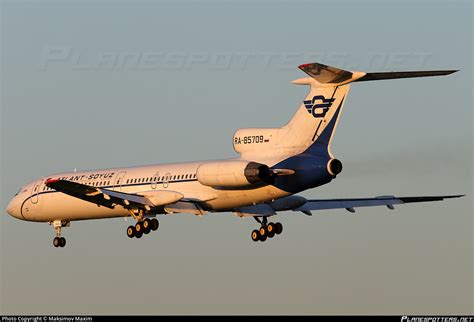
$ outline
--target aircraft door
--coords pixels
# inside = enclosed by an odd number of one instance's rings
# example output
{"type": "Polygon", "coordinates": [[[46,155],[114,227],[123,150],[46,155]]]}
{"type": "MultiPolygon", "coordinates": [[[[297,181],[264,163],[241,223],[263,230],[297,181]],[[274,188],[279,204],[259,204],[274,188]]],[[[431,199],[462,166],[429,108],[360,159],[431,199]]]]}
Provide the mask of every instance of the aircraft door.
{"type": "Polygon", "coordinates": [[[168,188],[169,182],[171,175],[170,173],[167,173],[164,178],[163,181],[163,188],[166,188],[164,189],[168,188]]]}
{"type": "Polygon", "coordinates": [[[152,179],[151,186],[152,189],[156,189],[159,181],[159,172],[156,172],[153,177],[152,179]]]}
{"type": "Polygon", "coordinates": [[[125,175],[126,175],[126,171],[122,171],[115,176],[113,184],[113,190],[117,191],[121,191],[125,175]]]}
{"type": "Polygon", "coordinates": [[[43,181],[43,179],[41,179],[37,181],[32,188],[31,193],[31,200],[33,204],[37,204],[39,200],[40,187],[43,181]]]}

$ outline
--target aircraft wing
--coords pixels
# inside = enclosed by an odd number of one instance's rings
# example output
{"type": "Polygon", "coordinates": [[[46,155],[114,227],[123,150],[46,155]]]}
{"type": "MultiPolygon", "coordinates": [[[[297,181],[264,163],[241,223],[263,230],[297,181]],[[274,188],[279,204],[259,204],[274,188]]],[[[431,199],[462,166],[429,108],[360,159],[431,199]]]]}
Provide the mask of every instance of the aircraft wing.
{"type": "Polygon", "coordinates": [[[151,195],[151,192],[143,192],[143,194],[132,194],[91,186],[67,180],[49,179],[45,184],[50,188],[66,194],[95,204],[113,209],[117,205],[121,205],[126,208],[135,208],[148,210],[152,207],[158,206],[163,201],[170,201],[174,202],[173,198],[169,198],[170,193],[174,194],[174,199],[179,199],[183,197],[178,194],[179,193],[166,191],[165,192],[155,191],[151,195]]]}
{"type": "Polygon", "coordinates": [[[394,205],[423,202],[440,201],[446,199],[462,197],[464,195],[448,195],[446,196],[396,197],[394,196],[381,196],[373,198],[334,199],[305,200],[302,196],[292,196],[283,198],[273,203],[267,203],[237,208],[233,210],[234,214],[243,217],[263,217],[276,215],[278,212],[287,210],[300,211],[307,215],[312,215],[311,211],[333,209],[345,209],[351,212],[355,212],[354,208],[363,207],[386,206],[390,209],[394,209],[394,205]],[[284,198],[288,198],[286,202],[284,198]],[[276,204],[279,201],[280,203],[276,204]]]}
{"type": "Polygon", "coordinates": [[[309,214],[311,210],[341,209],[345,209],[351,212],[355,212],[354,208],[361,207],[386,206],[393,210],[393,206],[398,204],[415,203],[423,202],[440,201],[445,199],[462,197],[464,195],[450,195],[448,196],[432,196],[410,197],[381,196],[373,198],[338,199],[331,199],[309,200],[303,205],[293,210],[296,211],[301,211],[309,214]]]}

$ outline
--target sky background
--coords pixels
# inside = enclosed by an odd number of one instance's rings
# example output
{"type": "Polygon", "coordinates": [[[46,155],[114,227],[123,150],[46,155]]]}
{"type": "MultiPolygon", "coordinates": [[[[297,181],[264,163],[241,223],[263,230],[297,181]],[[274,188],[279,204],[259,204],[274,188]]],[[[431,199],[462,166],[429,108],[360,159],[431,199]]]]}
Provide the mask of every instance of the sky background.
{"type": "Polygon", "coordinates": [[[7,314],[437,314],[473,313],[472,82],[472,1],[318,1],[129,1],[1,1],[1,246],[0,313],[7,314]],[[65,249],[52,248],[53,228],[45,223],[20,222],[5,213],[7,202],[23,184],[54,172],[233,157],[232,136],[237,128],[281,126],[292,116],[308,88],[290,84],[291,80],[306,76],[296,66],[315,61],[347,69],[367,71],[461,69],[455,74],[445,77],[360,83],[354,84],[333,141],[333,154],[344,163],[344,171],[330,184],[301,194],[310,198],[368,197],[390,194],[402,196],[416,195],[467,194],[465,198],[434,203],[399,206],[394,212],[384,208],[359,209],[354,215],[342,210],[315,212],[313,218],[288,211],[277,218],[285,227],[282,235],[265,243],[252,243],[249,232],[258,226],[253,219],[241,219],[229,214],[212,214],[199,218],[188,214],[160,218],[160,229],[146,238],[129,240],[124,231],[130,222],[119,219],[74,222],[62,232],[68,243],[65,249]]]}

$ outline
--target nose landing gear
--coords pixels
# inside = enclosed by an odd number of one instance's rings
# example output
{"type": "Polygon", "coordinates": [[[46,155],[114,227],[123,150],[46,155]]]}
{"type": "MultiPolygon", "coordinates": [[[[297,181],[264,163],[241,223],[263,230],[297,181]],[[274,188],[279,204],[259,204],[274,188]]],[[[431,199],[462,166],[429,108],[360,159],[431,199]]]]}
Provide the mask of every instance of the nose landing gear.
{"type": "Polygon", "coordinates": [[[68,221],[56,220],[52,222],[52,223],[56,232],[56,236],[53,240],[53,246],[57,248],[59,247],[63,248],[66,244],[66,239],[63,237],[61,237],[61,228],[64,227],[69,227],[70,223],[68,221]]]}
{"type": "Polygon", "coordinates": [[[64,247],[66,244],[66,239],[63,237],[56,237],[53,239],[53,243],[54,247],[64,247]]]}

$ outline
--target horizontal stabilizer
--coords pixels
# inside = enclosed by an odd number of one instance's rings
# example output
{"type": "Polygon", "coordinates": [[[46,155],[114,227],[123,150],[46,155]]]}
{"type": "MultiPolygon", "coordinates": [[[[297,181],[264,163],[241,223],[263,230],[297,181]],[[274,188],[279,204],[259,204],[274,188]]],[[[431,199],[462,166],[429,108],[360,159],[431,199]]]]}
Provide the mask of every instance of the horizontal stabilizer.
{"type": "Polygon", "coordinates": [[[459,70],[447,70],[425,71],[407,71],[385,72],[377,72],[369,73],[358,71],[348,71],[318,63],[310,63],[301,65],[300,64],[299,68],[318,82],[317,83],[337,86],[354,82],[380,80],[391,79],[408,78],[421,77],[442,76],[451,74],[459,70]]]}
{"type": "Polygon", "coordinates": [[[420,77],[443,76],[448,75],[458,71],[459,70],[439,70],[437,71],[417,71],[395,72],[384,72],[366,73],[366,75],[354,81],[355,82],[366,81],[381,80],[390,79],[409,78],[420,77]]]}

